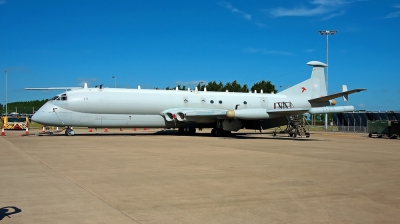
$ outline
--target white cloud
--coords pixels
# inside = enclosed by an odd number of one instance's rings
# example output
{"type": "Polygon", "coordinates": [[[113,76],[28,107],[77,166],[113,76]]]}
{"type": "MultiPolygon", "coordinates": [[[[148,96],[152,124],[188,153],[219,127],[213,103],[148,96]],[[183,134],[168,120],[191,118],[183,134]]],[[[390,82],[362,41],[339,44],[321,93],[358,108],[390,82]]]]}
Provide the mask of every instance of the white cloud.
{"type": "Polygon", "coordinates": [[[324,21],[325,21],[330,19],[336,17],[343,15],[345,12],[346,11],[342,11],[337,13],[332,13],[326,17],[321,20],[324,21]]]}
{"type": "Polygon", "coordinates": [[[243,18],[248,19],[246,20],[250,20],[252,19],[252,15],[244,12],[232,6],[232,4],[228,2],[223,1],[218,3],[219,5],[226,8],[230,10],[234,13],[237,13],[243,16],[243,18]]]}
{"type": "MultiPolygon", "coordinates": [[[[396,12],[389,13],[385,18],[395,18],[400,17],[400,11],[396,11],[396,12]]],[[[400,9],[400,5],[395,5],[394,8],[399,9],[400,9]]]]}
{"type": "Polygon", "coordinates": [[[251,21],[253,21],[256,25],[260,27],[264,27],[265,25],[261,23],[257,20],[253,20],[253,18],[251,14],[244,12],[235,7],[233,7],[231,3],[224,1],[220,1],[222,2],[218,2],[218,6],[219,5],[225,8],[226,8],[231,11],[231,12],[236,13],[240,15],[245,19],[251,21]]]}
{"type": "Polygon", "coordinates": [[[364,1],[362,0],[314,0],[309,2],[310,6],[300,6],[292,8],[286,8],[280,7],[269,10],[269,14],[273,17],[297,16],[302,17],[309,17],[314,16],[323,15],[327,13],[331,13],[322,20],[327,20],[344,14],[345,12],[344,10],[336,11],[348,4],[358,1],[364,1]]]}
{"type": "Polygon", "coordinates": [[[313,16],[323,14],[329,11],[329,9],[321,6],[311,9],[303,6],[302,7],[292,8],[291,9],[283,8],[282,7],[270,10],[270,14],[274,17],[297,16],[313,16]]]}
{"type": "Polygon", "coordinates": [[[257,48],[249,47],[247,48],[245,48],[244,47],[243,52],[248,53],[259,53],[266,54],[283,55],[293,55],[293,53],[287,52],[286,51],[274,50],[261,49],[257,48]]]}
{"type": "Polygon", "coordinates": [[[262,28],[262,27],[266,27],[266,25],[258,21],[257,21],[254,23],[258,26],[262,28]]]}

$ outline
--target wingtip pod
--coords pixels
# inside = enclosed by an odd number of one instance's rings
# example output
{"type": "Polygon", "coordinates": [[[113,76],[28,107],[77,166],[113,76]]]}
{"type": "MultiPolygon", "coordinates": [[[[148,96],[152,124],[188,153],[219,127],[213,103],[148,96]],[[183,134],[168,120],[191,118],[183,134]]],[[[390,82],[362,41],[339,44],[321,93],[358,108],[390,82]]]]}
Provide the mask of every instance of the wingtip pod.
{"type": "Polygon", "coordinates": [[[328,67],[328,65],[324,63],[317,61],[311,61],[307,63],[307,65],[315,67],[328,67]]]}
{"type": "Polygon", "coordinates": [[[307,111],[311,114],[331,113],[349,112],[355,111],[354,110],[354,106],[338,106],[334,107],[324,107],[312,108],[307,111]]]}

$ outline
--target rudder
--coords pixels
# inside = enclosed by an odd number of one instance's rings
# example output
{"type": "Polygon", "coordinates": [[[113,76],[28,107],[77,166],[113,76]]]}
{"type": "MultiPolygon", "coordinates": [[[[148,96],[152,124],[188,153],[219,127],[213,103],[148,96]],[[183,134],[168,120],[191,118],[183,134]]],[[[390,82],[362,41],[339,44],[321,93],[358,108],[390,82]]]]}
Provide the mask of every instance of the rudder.
{"type": "Polygon", "coordinates": [[[306,64],[313,67],[311,75],[311,78],[308,79],[289,88],[277,94],[281,94],[289,96],[305,96],[311,98],[316,98],[327,95],[326,84],[325,80],[324,67],[325,67],[329,66],[324,63],[317,61],[311,61],[306,64]]]}

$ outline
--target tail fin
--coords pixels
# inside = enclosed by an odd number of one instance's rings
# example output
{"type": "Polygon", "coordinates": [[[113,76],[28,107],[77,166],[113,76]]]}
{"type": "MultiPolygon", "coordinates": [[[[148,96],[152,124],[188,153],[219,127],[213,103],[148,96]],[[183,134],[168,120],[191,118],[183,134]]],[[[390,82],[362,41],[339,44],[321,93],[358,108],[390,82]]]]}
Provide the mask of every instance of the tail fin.
{"type": "Polygon", "coordinates": [[[289,96],[303,96],[311,98],[311,99],[327,95],[326,84],[325,80],[324,67],[325,67],[329,66],[324,63],[317,61],[311,61],[306,64],[313,67],[312,71],[311,78],[308,79],[285,90],[277,94],[281,94],[289,96]]]}
{"type": "MultiPolygon", "coordinates": [[[[347,85],[342,85],[342,92],[347,92],[348,90],[347,89],[347,85]]],[[[342,96],[344,101],[348,101],[348,94],[346,93],[347,94],[343,94],[343,96],[342,96]]]]}

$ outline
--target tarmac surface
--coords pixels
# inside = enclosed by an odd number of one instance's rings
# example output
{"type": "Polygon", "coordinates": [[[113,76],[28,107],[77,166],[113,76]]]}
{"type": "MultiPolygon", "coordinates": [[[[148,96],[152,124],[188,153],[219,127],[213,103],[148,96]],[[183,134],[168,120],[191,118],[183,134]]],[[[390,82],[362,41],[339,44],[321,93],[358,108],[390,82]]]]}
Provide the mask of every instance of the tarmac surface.
{"type": "Polygon", "coordinates": [[[273,137],[269,134],[262,134],[245,130],[232,137],[211,137],[207,129],[194,136],[178,136],[172,131],[144,130],[138,131],[128,130],[120,131],[116,129],[104,134],[102,129],[89,134],[86,129],[79,129],[74,137],[66,136],[62,133],[51,136],[20,136],[26,131],[6,131],[6,136],[0,136],[0,224],[19,223],[204,223],[400,223],[400,140],[372,139],[365,134],[321,133],[312,133],[310,138],[273,137]]]}

